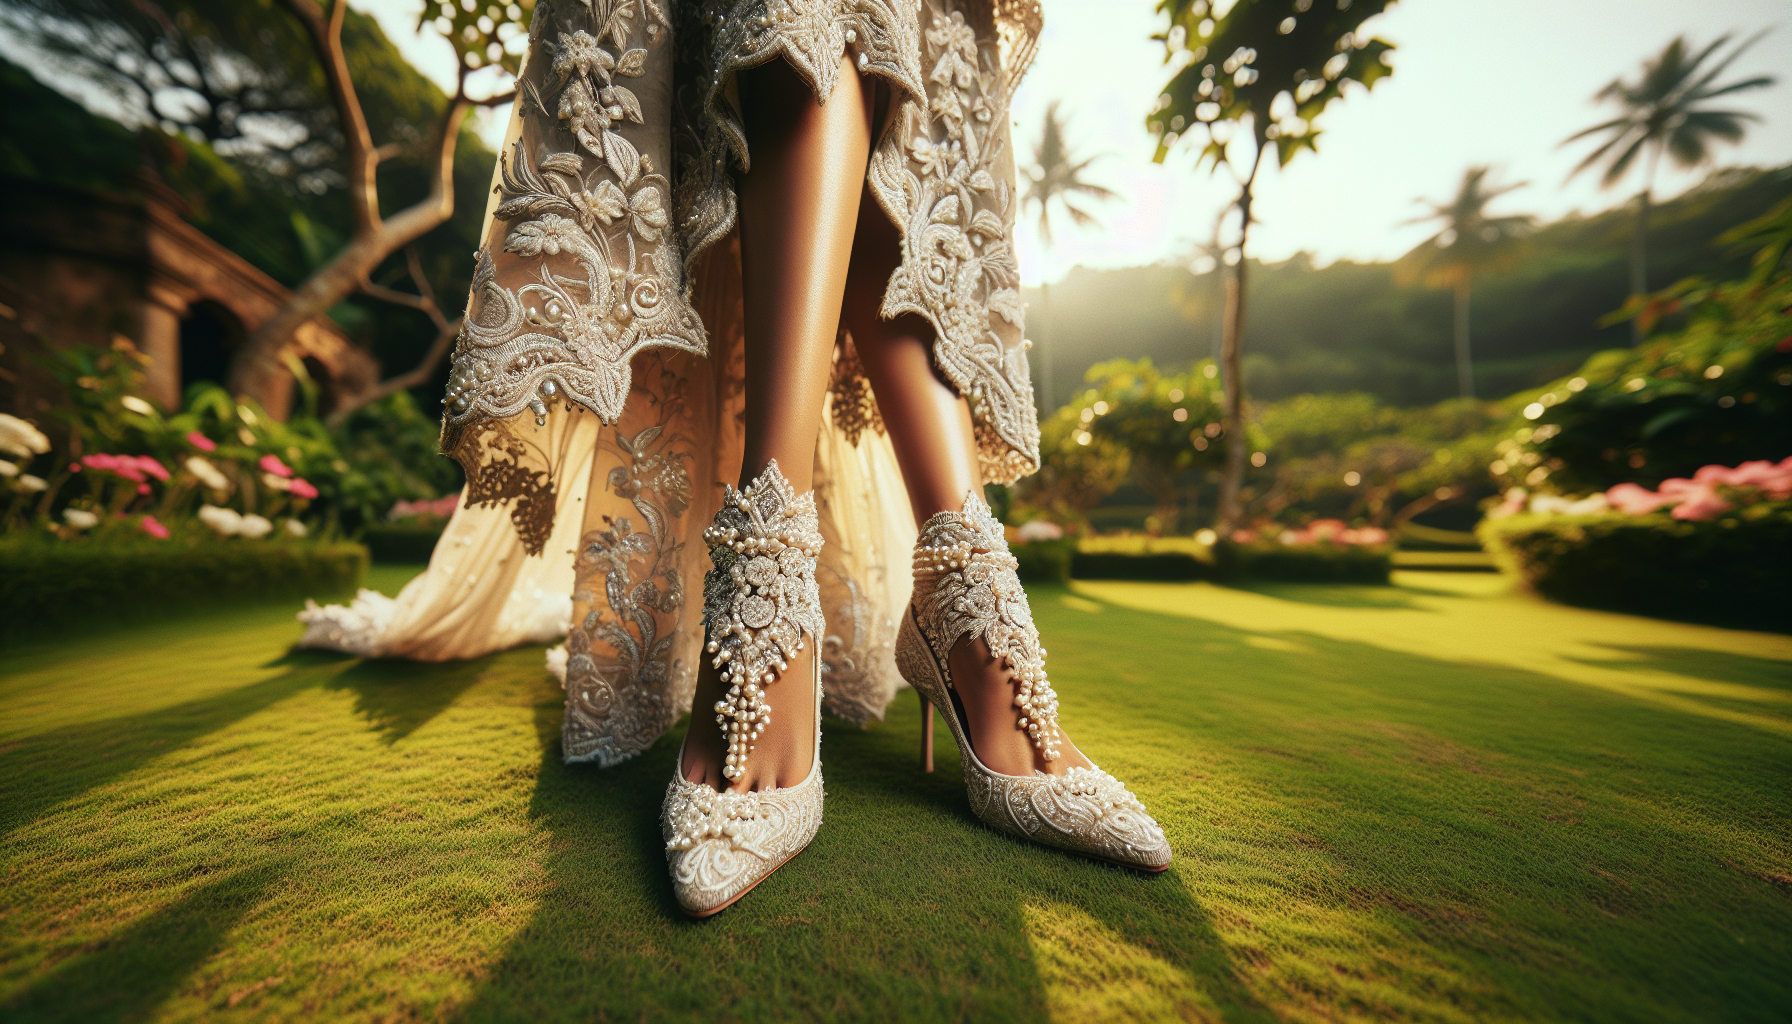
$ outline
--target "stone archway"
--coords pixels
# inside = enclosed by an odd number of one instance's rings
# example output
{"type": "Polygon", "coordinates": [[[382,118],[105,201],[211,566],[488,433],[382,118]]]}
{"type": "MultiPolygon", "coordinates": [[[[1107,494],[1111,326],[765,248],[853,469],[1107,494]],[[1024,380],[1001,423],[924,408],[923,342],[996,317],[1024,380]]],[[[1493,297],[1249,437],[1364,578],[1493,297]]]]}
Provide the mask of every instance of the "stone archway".
{"type": "MultiPolygon", "coordinates": [[[[224,378],[212,364],[218,345],[240,341],[289,301],[287,288],[183,220],[184,201],[147,172],[134,183],[140,197],[118,196],[39,180],[0,176],[9,202],[0,206],[0,408],[36,415],[48,409],[49,384],[28,354],[41,346],[108,345],[122,335],[149,358],[142,395],[169,410],[178,407],[185,385],[196,379],[224,378]],[[187,358],[203,359],[207,365],[188,367],[187,358]]],[[[287,352],[305,362],[330,400],[377,386],[380,368],[370,352],[354,345],[327,316],[302,327],[287,352]]],[[[292,407],[294,380],[287,373],[253,398],[275,419],[284,420],[292,407]]]]}

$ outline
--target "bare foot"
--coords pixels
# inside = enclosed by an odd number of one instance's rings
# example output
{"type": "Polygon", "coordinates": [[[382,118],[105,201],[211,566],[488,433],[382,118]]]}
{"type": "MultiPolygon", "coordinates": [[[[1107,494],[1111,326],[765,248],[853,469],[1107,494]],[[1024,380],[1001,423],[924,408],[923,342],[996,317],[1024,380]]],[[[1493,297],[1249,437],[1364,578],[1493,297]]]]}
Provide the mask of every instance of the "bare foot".
{"type": "Polygon", "coordinates": [[[682,769],[687,781],[743,792],[795,786],[807,777],[813,761],[817,713],[813,683],[814,642],[807,642],[799,655],[789,660],[789,668],[766,688],[766,699],[772,710],[769,725],[750,753],[746,773],[731,781],[721,772],[728,745],[714,712],[715,703],[726,698],[727,688],[706,655],[699,675],[682,769]]]}
{"type": "MultiPolygon", "coordinates": [[[[983,640],[960,639],[948,656],[952,688],[962,705],[971,742],[979,759],[989,768],[1002,774],[1027,776],[1035,770],[1058,776],[1073,767],[1094,768],[1060,728],[1059,757],[1047,763],[1025,730],[1018,725],[1018,711],[1014,704],[1015,687],[1005,666],[993,656],[983,640]]],[[[947,715],[952,709],[940,709],[947,715]]]]}

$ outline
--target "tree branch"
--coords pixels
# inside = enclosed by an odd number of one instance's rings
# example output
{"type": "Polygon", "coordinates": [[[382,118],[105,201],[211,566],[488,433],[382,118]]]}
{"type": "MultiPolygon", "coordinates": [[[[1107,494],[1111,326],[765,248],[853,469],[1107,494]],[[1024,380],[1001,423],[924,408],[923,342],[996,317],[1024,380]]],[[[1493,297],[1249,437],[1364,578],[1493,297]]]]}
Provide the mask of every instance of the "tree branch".
{"type": "Polygon", "coordinates": [[[346,397],[325,419],[325,425],[332,429],[338,428],[360,409],[395,393],[426,382],[447,352],[450,344],[460,332],[461,317],[451,321],[443,320],[429,349],[417,366],[407,372],[388,379],[368,391],[346,397]]]}
{"type": "Polygon", "coordinates": [[[381,227],[375,170],[378,158],[341,43],[341,31],[347,9],[347,0],[334,0],[327,22],[316,0],[283,0],[285,6],[304,25],[316,52],[348,146],[347,161],[357,235],[370,235],[381,227]]]}

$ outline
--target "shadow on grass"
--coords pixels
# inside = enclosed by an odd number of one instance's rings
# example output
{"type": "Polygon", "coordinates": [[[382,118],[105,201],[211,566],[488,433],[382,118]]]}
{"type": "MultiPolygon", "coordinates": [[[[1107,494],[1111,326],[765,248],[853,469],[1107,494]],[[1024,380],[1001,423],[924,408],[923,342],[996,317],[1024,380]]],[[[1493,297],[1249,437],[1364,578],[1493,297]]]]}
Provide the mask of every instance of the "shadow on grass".
{"type": "Polygon", "coordinates": [[[1761,658],[1729,652],[1695,648],[1609,644],[1600,646],[1632,656],[1624,659],[1603,659],[1569,658],[1583,664],[1621,670],[1649,669],[1717,682],[1755,686],[1781,690],[1792,689],[1792,661],[1761,658]]]}
{"type": "Polygon", "coordinates": [[[906,729],[885,726],[862,731],[830,718],[823,767],[829,775],[827,821],[811,847],[730,910],[703,922],[684,919],[672,896],[656,819],[683,730],[674,730],[640,758],[610,769],[560,764],[558,693],[545,690],[536,712],[543,757],[530,810],[550,836],[546,886],[532,920],[515,936],[456,1019],[462,1021],[623,1019],[671,1017],[699,1019],[901,1019],[1042,1020],[1050,1017],[1033,926],[1039,915],[1085,915],[1108,933],[1142,943],[1150,955],[1231,1006],[1252,1004],[1208,918],[1176,877],[1146,877],[1010,840],[973,823],[948,744],[934,775],[920,773],[913,743],[919,705],[907,694],[892,713],[906,729]],[[1141,941],[1138,926],[1144,921],[1173,923],[1141,941]]]}
{"type": "Polygon", "coordinates": [[[189,974],[222,947],[236,924],[260,902],[264,893],[285,874],[285,864],[265,862],[198,885],[173,904],[149,914],[95,945],[71,955],[17,997],[5,1010],[5,1019],[16,1024],[41,1021],[131,1021],[147,1019],[189,974]]]}
{"type": "Polygon", "coordinates": [[[327,689],[353,691],[356,696],[355,711],[377,730],[383,743],[391,747],[450,707],[490,666],[492,655],[471,660],[440,663],[429,663],[392,659],[364,660],[346,669],[328,683],[327,689]]]}
{"type": "Polygon", "coordinates": [[[1232,584],[1231,588],[1292,602],[1333,607],[1430,611],[1414,599],[1419,594],[1442,594],[1446,592],[1372,584],[1307,584],[1252,581],[1232,584]]]}
{"type": "Polygon", "coordinates": [[[0,834],[9,835],[58,805],[68,802],[200,737],[229,726],[299,692],[326,683],[343,659],[337,657],[304,658],[279,674],[242,687],[142,714],[93,720],[33,735],[0,747],[0,834]]]}

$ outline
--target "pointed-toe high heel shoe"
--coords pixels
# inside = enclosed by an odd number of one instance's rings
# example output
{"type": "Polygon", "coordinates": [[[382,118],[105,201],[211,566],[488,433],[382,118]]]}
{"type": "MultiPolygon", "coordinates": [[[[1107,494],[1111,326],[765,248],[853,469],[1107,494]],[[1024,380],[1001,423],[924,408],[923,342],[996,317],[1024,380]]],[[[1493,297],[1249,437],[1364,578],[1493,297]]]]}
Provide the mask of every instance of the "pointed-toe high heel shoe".
{"type": "Polygon", "coordinates": [[[948,655],[960,638],[983,639],[992,654],[1006,665],[1016,691],[1017,727],[1026,730],[1039,755],[1048,762],[1059,757],[1058,702],[1047,679],[1039,637],[1001,525],[974,491],[969,493],[961,512],[938,512],[923,527],[914,554],[914,593],[899,629],[895,653],[898,670],[922,697],[924,760],[931,771],[932,707],[939,707],[959,746],[971,809],[986,825],[1011,835],[1135,869],[1156,873],[1169,867],[1172,852],[1161,828],[1124,784],[1098,768],[1072,767],[1058,776],[1037,770],[1027,777],[998,773],[981,762],[972,744],[967,720],[953,693],[948,655]]]}
{"type": "MultiPolygon", "coordinates": [[[[797,497],[774,462],[741,492],[728,487],[723,507],[704,534],[714,566],[705,577],[706,649],[730,689],[712,709],[729,743],[722,773],[731,780],[745,775],[752,749],[769,721],[768,692],[790,660],[825,633],[815,575],[816,558],[822,544],[813,491],[797,497]]],[[[685,779],[682,744],[663,806],[661,824],[675,897],[687,916],[708,917],[728,907],[805,848],[817,833],[823,814],[823,782],[820,763],[821,660],[816,651],[812,683],[817,710],[814,757],[808,774],[797,785],[749,792],[721,790],[685,779]]]]}

